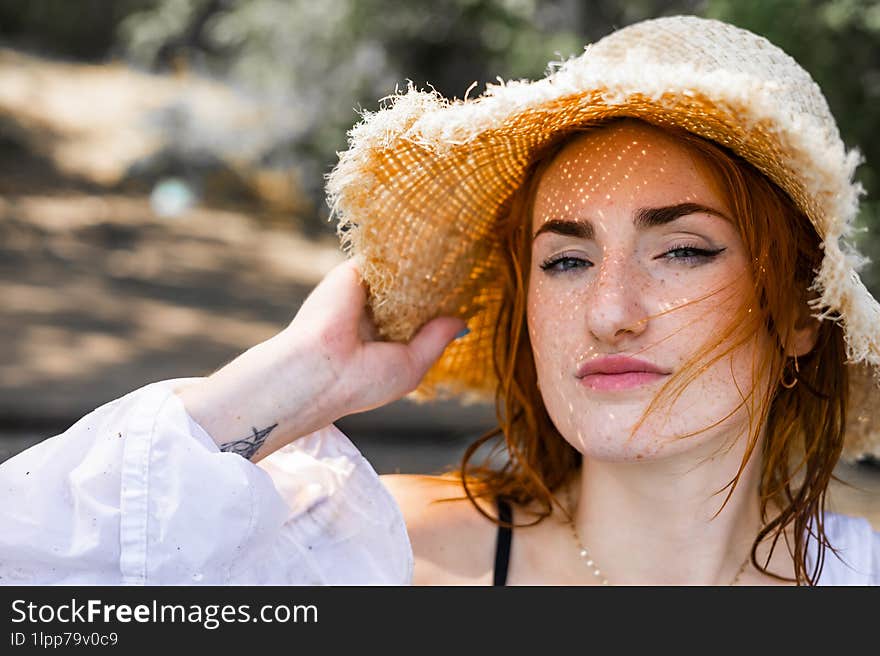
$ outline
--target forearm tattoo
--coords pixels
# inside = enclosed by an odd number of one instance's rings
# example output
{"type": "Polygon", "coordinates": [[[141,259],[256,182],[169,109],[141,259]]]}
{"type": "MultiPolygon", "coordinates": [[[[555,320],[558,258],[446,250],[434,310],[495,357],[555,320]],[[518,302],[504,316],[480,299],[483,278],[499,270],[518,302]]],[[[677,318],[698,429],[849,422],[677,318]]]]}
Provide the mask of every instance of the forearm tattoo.
{"type": "Polygon", "coordinates": [[[253,434],[251,436],[224,444],[220,449],[222,451],[235,453],[249,460],[260,448],[269,434],[278,424],[273,425],[258,431],[255,427],[252,427],[253,434]]]}

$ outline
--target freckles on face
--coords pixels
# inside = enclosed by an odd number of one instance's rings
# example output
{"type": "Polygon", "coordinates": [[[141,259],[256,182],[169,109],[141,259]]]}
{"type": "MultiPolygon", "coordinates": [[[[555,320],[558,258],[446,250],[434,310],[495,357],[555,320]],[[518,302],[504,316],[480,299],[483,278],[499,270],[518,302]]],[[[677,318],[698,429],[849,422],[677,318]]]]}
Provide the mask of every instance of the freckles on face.
{"type": "MultiPolygon", "coordinates": [[[[728,318],[749,291],[750,278],[742,243],[724,200],[693,152],[666,133],[636,121],[625,121],[574,137],[555,157],[539,181],[533,206],[532,227],[533,240],[527,304],[527,320],[542,397],[558,429],[579,448],[602,452],[611,457],[643,458],[667,447],[653,425],[653,437],[633,444],[628,455],[620,453],[620,431],[633,424],[660,386],[647,384],[616,392],[601,393],[586,389],[576,374],[583,363],[616,354],[640,358],[671,374],[711,336],[730,323],[728,318]]],[[[730,375],[708,371],[693,389],[701,394],[720,394],[719,406],[729,397],[730,375]]]]}
{"type": "Polygon", "coordinates": [[[669,311],[735,281],[734,271],[746,272],[741,242],[733,222],[718,215],[730,216],[730,212],[691,153],[662,132],[638,122],[622,122],[576,138],[560,151],[539,181],[532,217],[533,246],[529,301],[536,311],[529,316],[538,324],[604,314],[609,320],[631,318],[636,326],[617,326],[621,329],[638,329],[644,322],[643,314],[669,311]],[[719,215],[695,210],[665,224],[653,217],[653,225],[635,226],[635,217],[640,209],[691,205],[717,210],[719,215]],[[564,223],[567,228],[542,231],[542,226],[564,223]],[[714,263],[704,254],[721,250],[714,263]]]}

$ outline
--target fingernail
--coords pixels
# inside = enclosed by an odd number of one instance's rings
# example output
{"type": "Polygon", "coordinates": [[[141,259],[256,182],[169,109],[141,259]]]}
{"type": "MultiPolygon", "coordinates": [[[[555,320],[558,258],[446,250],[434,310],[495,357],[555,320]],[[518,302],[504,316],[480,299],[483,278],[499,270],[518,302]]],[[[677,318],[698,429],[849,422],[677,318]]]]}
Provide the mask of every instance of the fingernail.
{"type": "Polygon", "coordinates": [[[466,327],[454,336],[453,340],[461,338],[465,336],[471,332],[469,328],[466,327]]]}

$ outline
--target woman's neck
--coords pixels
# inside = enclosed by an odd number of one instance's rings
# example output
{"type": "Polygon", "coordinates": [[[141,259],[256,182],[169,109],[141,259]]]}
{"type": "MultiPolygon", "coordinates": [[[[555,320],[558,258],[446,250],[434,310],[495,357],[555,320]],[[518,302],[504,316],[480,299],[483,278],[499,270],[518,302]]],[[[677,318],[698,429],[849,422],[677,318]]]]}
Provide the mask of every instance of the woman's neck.
{"type": "MultiPolygon", "coordinates": [[[[733,448],[710,457],[691,453],[648,462],[630,463],[604,462],[585,458],[581,473],[572,483],[576,498],[575,523],[579,537],[610,584],[707,585],[726,585],[732,582],[747,558],[761,525],[758,490],[760,449],[756,448],[743,471],[733,492],[722,510],[729,488],[724,486],[737,474],[745,447],[744,438],[733,448]]],[[[740,580],[744,582],[763,576],[749,564],[740,580]]],[[[789,577],[791,571],[777,572],[789,577]]],[[[773,562],[785,562],[775,556],[773,562]]]]}

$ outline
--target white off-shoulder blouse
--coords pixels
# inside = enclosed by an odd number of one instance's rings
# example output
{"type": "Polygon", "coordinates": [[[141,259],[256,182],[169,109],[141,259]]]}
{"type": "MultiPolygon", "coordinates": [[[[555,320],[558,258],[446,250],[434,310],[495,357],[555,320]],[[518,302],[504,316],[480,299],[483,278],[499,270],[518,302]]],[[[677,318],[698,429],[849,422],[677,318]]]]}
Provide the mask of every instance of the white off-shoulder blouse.
{"type": "MultiPolygon", "coordinates": [[[[255,464],[233,453],[221,452],[210,436],[189,416],[175,389],[200,378],[179,378],[152,383],[97,408],[62,433],[37,444],[0,465],[0,584],[137,585],[149,584],[404,585],[412,583],[413,554],[401,511],[368,461],[334,424],[298,439],[255,464]]],[[[827,552],[820,585],[880,585],[880,536],[865,519],[826,512],[825,531],[846,562],[827,552]]]]}

